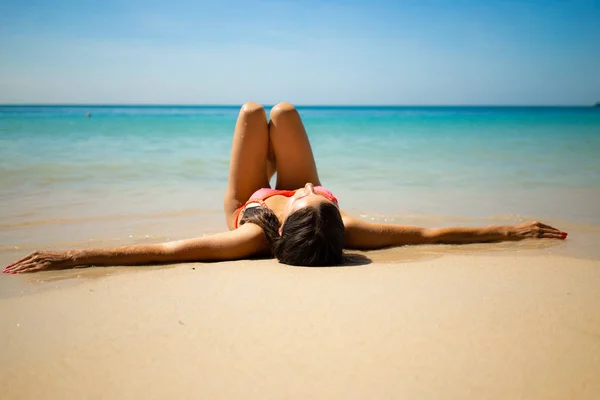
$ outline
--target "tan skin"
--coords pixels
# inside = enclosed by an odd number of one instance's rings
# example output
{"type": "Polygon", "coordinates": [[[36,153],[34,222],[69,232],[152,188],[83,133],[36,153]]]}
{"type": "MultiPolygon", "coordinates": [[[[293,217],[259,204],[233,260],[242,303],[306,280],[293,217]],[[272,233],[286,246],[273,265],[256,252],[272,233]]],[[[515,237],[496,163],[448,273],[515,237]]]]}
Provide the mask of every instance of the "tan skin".
{"type": "MultiPolygon", "coordinates": [[[[245,224],[234,230],[236,212],[256,190],[269,186],[270,178],[277,172],[276,189],[297,190],[293,197],[274,196],[266,200],[266,204],[273,210],[282,223],[289,215],[302,207],[313,206],[330,200],[314,192],[314,186],[321,185],[310,143],[299,114],[290,103],[280,103],[272,109],[269,122],[263,107],[255,103],[246,103],[240,110],[233,137],[228,185],[224,201],[224,210],[229,231],[209,236],[149,245],[136,245],[111,248],[85,249],[65,251],[36,251],[6,267],[4,273],[23,273],[90,265],[100,266],[236,260],[269,255],[269,244],[260,227],[251,223],[245,224]]],[[[345,229],[345,249],[368,250],[407,245],[442,243],[455,244],[501,241],[513,241],[531,238],[564,239],[566,234],[550,226],[537,222],[529,222],[513,226],[427,228],[389,224],[372,223],[357,219],[341,211],[345,229]]]]}

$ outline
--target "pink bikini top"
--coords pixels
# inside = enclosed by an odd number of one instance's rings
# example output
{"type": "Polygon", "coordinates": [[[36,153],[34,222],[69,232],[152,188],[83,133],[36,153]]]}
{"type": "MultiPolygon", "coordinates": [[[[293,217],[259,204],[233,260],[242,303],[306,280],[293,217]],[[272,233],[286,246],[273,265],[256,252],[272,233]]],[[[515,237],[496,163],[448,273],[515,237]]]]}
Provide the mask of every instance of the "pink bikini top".
{"type": "MultiPolygon", "coordinates": [[[[265,200],[273,196],[278,195],[289,197],[293,196],[298,190],[280,190],[269,188],[262,188],[252,194],[247,202],[237,210],[235,217],[235,230],[239,227],[238,222],[240,214],[246,209],[249,204],[256,203],[263,207],[268,208],[265,202],[265,200]]],[[[315,193],[320,195],[337,204],[338,201],[331,191],[321,186],[315,186],[314,189],[315,193]]]]}

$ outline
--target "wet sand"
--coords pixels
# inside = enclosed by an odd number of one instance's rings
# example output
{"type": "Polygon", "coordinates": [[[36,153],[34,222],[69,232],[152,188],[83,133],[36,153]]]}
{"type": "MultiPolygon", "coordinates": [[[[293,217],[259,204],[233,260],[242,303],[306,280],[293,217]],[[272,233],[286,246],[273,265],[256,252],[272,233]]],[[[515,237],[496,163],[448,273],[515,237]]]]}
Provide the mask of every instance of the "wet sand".
{"type": "MultiPolygon", "coordinates": [[[[600,391],[600,262],[535,252],[525,254],[505,252],[444,254],[433,257],[407,257],[401,262],[388,263],[383,255],[371,252],[371,264],[329,268],[302,268],[282,266],[272,260],[180,265],[131,269],[114,268],[65,271],[59,281],[82,274],[91,279],[77,279],[74,284],[0,300],[0,339],[4,345],[0,373],[3,399],[151,398],[288,399],[323,398],[332,399],[397,398],[440,399],[472,398],[477,399],[595,399],[600,391]]],[[[58,272],[38,274],[36,279],[50,279],[58,272]]]]}

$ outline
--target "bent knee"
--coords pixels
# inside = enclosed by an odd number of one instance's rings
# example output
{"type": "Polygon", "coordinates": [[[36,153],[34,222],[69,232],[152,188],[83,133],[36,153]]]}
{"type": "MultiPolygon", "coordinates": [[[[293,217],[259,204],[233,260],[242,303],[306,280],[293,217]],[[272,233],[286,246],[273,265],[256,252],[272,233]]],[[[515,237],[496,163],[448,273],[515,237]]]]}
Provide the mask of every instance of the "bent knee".
{"type": "Polygon", "coordinates": [[[273,119],[278,117],[281,116],[292,113],[297,113],[297,111],[295,107],[291,104],[287,102],[283,102],[276,104],[272,109],[270,113],[270,118],[273,119]]]}
{"type": "Polygon", "coordinates": [[[265,110],[263,106],[257,103],[252,102],[248,102],[244,104],[243,104],[241,108],[240,113],[246,115],[266,115],[265,110]]]}

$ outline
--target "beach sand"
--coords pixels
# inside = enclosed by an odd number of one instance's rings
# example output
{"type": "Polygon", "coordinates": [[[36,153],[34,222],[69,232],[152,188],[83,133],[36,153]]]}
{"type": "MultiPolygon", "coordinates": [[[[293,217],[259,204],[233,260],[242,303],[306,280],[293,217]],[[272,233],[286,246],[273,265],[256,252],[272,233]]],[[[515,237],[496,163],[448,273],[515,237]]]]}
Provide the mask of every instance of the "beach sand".
{"type": "Polygon", "coordinates": [[[131,268],[101,268],[5,277],[1,279],[60,279],[61,287],[0,299],[0,340],[3,344],[0,367],[2,399],[152,398],[259,399],[377,399],[400,398],[429,399],[597,399],[600,391],[600,261],[570,258],[543,252],[502,252],[441,253],[434,256],[406,257],[399,262],[387,262],[384,252],[373,255],[371,264],[328,268],[303,268],[284,266],[269,260],[131,268]],[[68,279],[80,275],[91,279],[68,279]]]}

